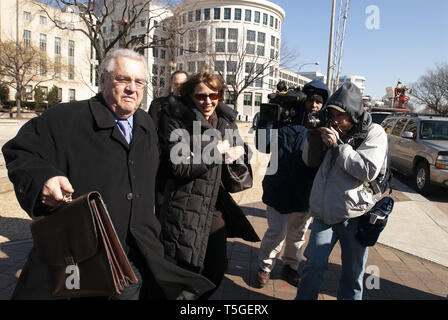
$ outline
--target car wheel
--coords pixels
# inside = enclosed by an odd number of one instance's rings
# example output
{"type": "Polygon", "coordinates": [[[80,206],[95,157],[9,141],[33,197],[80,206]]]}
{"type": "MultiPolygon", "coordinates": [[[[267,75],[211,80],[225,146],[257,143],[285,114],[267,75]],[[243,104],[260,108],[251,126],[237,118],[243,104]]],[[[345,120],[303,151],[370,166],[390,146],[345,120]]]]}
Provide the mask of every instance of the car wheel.
{"type": "Polygon", "coordinates": [[[428,165],[424,162],[419,162],[417,165],[416,169],[415,182],[415,186],[417,191],[422,194],[427,194],[430,188],[430,174],[428,165]]]}

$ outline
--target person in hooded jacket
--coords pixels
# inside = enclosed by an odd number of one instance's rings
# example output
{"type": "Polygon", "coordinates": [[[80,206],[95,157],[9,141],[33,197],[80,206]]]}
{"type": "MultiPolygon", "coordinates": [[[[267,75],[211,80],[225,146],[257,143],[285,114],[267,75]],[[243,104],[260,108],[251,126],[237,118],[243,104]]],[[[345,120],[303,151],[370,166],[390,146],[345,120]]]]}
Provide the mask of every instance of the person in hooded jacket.
{"type": "MultiPolygon", "coordinates": [[[[227,237],[238,237],[248,241],[256,242],[260,240],[247,218],[228,192],[223,178],[227,171],[225,167],[230,165],[251,170],[248,161],[248,147],[244,146],[236,124],[236,112],[222,102],[226,88],[222,79],[205,68],[201,72],[190,77],[180,88],[181,97],[170,96],[168,106],[162,110],[158,131],[162,153],[160,170],[158,176],[161,182],[158,186],[163,192],[163,203],[160,203],[159,218],[162,228],[162,239],[166,255],[175,261],[177,265],[206,277],[218,287],[224,276],[227,266],[227,237]],[[210,150],[213,159],[207,159],[210,150]],[[233,143],[233,137],[237,140],[236,147],[233,143]],[[232,140],[226,135],[232,132],[232,140]]],[[[202,295],[201,299],[208,299],[214,290],[202,295]]]]}
{"type": "Polygon", "coordinates": [[[282,259],[284,263],[281,275],[284,280],[293,285],[297,286],[299,280],[298,269],[301,259],[303,246],[305,242],[305,234],[312,219],[307,214],[309,196],[316,169],[308,167],[302,162],[301,147],[307,130],[303,125],[304,121],[308,114],[319,111],[328,99],[329,91],[326,85],[319,81],[312,81],[304,86],[303,91],[308,97],[304,104],[300,104],[295,116],[291,122],[258,123],[256,134],[256,147],[260,152],[271,152],[270,167],[275,161],[277,170],[271,173],[267,172],[262,182],[263,190],[262,200],[267,206],[266,214],[268,226],[261,243],[258,258],[258,270],[256,279],[260,287],[265,286],[268,282],[276,261],[284,244],[285,248],[282,259]],[[277,130],[277,141],[278,147],[271,146],[271,137],[274,130],[277,130]]]}
{"type": "Polygon", "coordinates": [[[303,256],[307,258],[302,271],[296,299],[301,300],[317,299],[327,265],[329,256],[337,241],[340,242],[341,249],[342,271],[337,297],[339,299],[361,300],[363,291],[363,275],[368,252],[367,247],[362,246],[355,238],[360,217],[373,206],[380,195],[374,193],[369,187],[369,183],[376,179],[387,157],[387,137],[382,127],[372,122],[370,114],[363,108],[361,91],[353,83],[344,83],[328,100],[326,109],[331,119],[331,126],[308,130],[303,152],[303,160],[307,165],[319,168],[313,183],[310,198],[310,214],[314,217],[308,244],[303,256]]]}

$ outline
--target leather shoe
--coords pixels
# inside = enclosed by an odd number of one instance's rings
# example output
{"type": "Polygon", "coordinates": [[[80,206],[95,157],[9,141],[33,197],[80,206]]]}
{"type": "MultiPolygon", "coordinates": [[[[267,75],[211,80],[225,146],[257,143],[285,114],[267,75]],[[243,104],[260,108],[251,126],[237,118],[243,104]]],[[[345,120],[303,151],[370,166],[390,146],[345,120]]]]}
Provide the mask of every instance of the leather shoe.
{"type": "Polygon", "coordinates": [[[270,272],[262,271],[264,270],[259,269],[257,273],[257,279],[256,279],[260,288],[262,288],[269,282],[270,276],[270,272]]]}

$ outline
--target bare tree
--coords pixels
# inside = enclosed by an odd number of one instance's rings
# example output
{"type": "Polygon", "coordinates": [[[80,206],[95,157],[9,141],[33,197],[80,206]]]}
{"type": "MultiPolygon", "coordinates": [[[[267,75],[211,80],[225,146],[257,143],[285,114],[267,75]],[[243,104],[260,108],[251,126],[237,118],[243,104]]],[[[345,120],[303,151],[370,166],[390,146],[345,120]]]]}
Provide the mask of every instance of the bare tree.
{"type": "Polygon", "coordinates": [[[162,45],[166,39],[159,37],[154,41],[154,30],[160,27],[164,28],[164,25],[159,25],[159,21],[163,20],[168,13],[170,6],[167,1],[166,6],[153,6],[153,1],[149,0],[39,0],[45,4],[40,5],[41,9],[54,24],[58,28],[62,30],[70,30],[82,33],[89,39],[99,65],[110,50],[117,46],[127,48],[137,49],[138,51],[162,45]],[[71,17],[72,21],[64,21],[63,16],[68,12],[72,12],[71,17]],[[49,7],[57,8],[61,10],[50,10],[49,7]]]}
{"type": "Polygon", "coordinates": [[[18,44],[14,41],[8,41],[4,42],[0,42],[0,77],[3,83],[16,90],[16,97],[17,117],[21,117],[21,102],[26,99],[25,89],[28,87],[34,88],[38,86],[42,83],[54,79],[57,75],[56,70],[61,70],[62,64],[56,67],[52,61],[47,55],[46,52],[32,46],[21,43],[18,44]]]}
{"type": "MultiPolygon", "coordinates": [[[[269,46],[257,46],[244,40],[234,41],[226,41],[227,48],[220,48],[217,43],[209,47],[209,54],[213,68],[225,81],[232,93],[232,99],[234,102],[234,108],[237,112],[239,108],[238,98],[242,93],[252,89],[256,90],[267,85],[264,80],[267,76],[278,77],[279,67],[292,62],[298,57],[294,52],[285,52],[282,56],[282,63],[280,63],[279,54],[279,50],[276,50],[269,46]],[[266,48],[269,48],[269,52],[265,52],[266,48]]],[[[282,44],[282,51],[285,46],[282,44]]]]}
{"type": "Polygon", "coordinates": [[[412,85],[412,96],[415,97],[418,102],[426,107],[426,110],[438,115],[448,115],[448,64],[437,64],[435,70],[428,71],[425,75],[421,76],[417,82],[412,85]]]}

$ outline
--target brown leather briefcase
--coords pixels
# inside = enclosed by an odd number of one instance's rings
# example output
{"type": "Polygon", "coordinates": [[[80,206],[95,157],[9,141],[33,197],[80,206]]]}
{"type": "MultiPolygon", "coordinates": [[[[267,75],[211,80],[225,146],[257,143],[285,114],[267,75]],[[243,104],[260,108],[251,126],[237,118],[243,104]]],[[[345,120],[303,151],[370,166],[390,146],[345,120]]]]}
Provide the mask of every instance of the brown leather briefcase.
{"type": "Polygon", "coordinates": [[[90,192],[68,203],[57,209],[50,215],[32,222],[30,226],[36,248],[41,259],[47,268],[51,294],[55,297],[65,298],[103,296],[110,296],[121,293],[129,284],[138,282],[134,273],[124,252],[101,196],[98,192],[90,192]]]}

